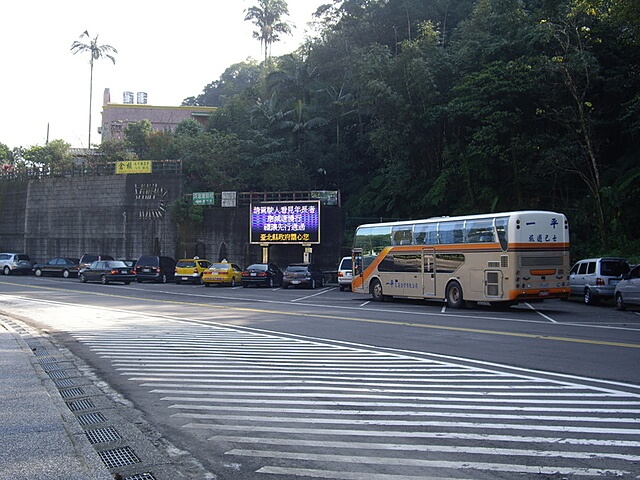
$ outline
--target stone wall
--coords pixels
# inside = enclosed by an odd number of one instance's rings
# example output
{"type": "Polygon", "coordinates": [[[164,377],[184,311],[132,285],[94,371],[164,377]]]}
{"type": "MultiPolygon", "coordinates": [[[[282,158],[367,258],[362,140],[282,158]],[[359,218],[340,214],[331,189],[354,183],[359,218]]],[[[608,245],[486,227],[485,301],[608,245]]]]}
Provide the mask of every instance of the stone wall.
{"type": "MultiPolygon", "coordinates": [[[[177,258],[188,258],[196,255],[216,262],[223,250],[225,258],[244,267],[252,263],[262,261],[263,250],[260,245],[249,244],[250,205],[243,205],[233,208],[205,206],[202,225],[188,225],[178,229],[175,221],[171,219],[168,209],[172,202],[182,197],[182,179],[181,175],[132,174],[3,181],[0,185],[0,251],[28,253],[34,261],[42,262],[58,256],[79,258],[84,253],[112,255],[116,258],[135,259],[144,254],[161,254],[177,258]]],[[[321,245],[313,245],[312,260],[325,269],[335,269],[344,250],[342,243],[344,224],[342,208],[334,206],[321,206],[321,245]]],[[[282,267],[293,262],[302,262],[305,249],[300,245],[275,245],[268,248],[269,260],[282,267]]]]}
{"type": "Polygon", "coordinates": [[[28,253],[35,261],[44,261],[57,256],[80,257],[83,253],[108,254],[118,258],[136,258],[143,254],[153,253],[174,256],[177,236],[176,229],[168,214],[168,205],[182,194],[181,176],[137,174],[35,179],[26,181],[4,182],[0,183],[0,218],[9,220],[0,222],[0,251],[28,253]]]}

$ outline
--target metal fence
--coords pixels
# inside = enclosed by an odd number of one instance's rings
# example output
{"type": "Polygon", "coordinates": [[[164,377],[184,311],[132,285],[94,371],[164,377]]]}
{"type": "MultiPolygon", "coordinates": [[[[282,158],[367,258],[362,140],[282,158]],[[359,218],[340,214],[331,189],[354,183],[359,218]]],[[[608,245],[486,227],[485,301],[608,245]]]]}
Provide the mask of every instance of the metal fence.
{"type": "MultiPolygon", "coordinates": [[[[43,178],[68,177],[93,176],[116,175],[116,162],[92,162],[74,165],[63,168],[43,166],[16,167],[5,165],[0,169],[0,180],[19,180],[43,178]]],[[[182,160],[154,160],[152,163],[152,174],[163,174],[180,175],[182,172],[182,160]]]]}

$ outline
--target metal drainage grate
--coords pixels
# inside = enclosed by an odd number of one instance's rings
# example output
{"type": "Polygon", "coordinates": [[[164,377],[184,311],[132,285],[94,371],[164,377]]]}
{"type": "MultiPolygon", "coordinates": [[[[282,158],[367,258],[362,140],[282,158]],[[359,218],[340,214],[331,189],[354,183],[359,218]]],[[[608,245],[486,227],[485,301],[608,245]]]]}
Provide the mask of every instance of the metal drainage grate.
{"type": "Polygon", "coordinates": [[[135,464],[141,462],[130,447],[123,447],[123,448],[101,451],[97,452],[107,467],[111,469],[112,468],[135,464]]]}
{"type": "Polygon", "coordinates": [[[38,363],[42,364],[46,364],[57,363],[59,360],[54,357],[50,356],[42,356],[37,359],[38,363]]]}
{"type": "Polygon", "coordinates": [[[84,426],[106,422],[106,419],[102,413],[96,412],[98,413],[91,413],[77,416],[79,423],[84,426]]]}
{"type": "Polygon", "coordinates": [[[85,409],[95,408],[95,405],[88,399],[83,399],[81,400],[73,401],[67,403],[68,408],[73,412],[81,410],[87,410],[85,409]]]}
{"type": "Polygon", "coordinates": [[[49,355],[49,353],[46,348],[45,350],[44,348],[36,349],[32,348],[32,350],[35,356],[39,357],[43,357],[44,356],[49,355]]]}
{"type": "Polygon", "coordinates": [[[55,371],[47,372],[50,378],[55,379],[59,379],[68,378],[68,374],[66,371],[62,370],[60,371],[55,371]]]}
{"type": "Polygon", "coordinates": [[[148,473],[150,472],[146,472],[144,473],[126,477],[122,480],[156,480],[152,473],[148,473]]]}
{"type": "Polygon", "coordinates": [[[48,373],[54,371],[62,370],[66,368],[58,363],[44,363],[46,364],[42,364],[42,368],[48,373]]]}
{"type": "Polygon", "coordinates": [[[73,379],[62,379],[60,380],[54,380],[54,385],[55,383],[56,387],[61,388],[71,387],[75,385],[73,379]]]}
{"type": "Polygon", "coordinates": [[[63,398],[69,398],[74,397],[81,396],[85,394],[85,391],[81,388],[77,387],[79,388],[73,388],[64,390],[60,390],[60,393],[63,398]]]}
{"type": "Polygon", "coordinates": [[[92,430],[86,430],[85,433],[91,444],[104,443],[116,441],[122,438],[114,427],[107,427],[105,428],[96,429],[92,430]]]}

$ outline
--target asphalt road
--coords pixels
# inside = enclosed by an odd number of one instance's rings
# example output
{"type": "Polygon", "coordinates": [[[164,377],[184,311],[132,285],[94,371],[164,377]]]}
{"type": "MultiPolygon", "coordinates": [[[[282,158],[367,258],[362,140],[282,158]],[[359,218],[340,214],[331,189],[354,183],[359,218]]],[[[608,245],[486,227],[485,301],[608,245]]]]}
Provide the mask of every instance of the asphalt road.
{"type": "Polygon", "coordinates": [[[172,442],[192,453],[219,478],[365,478],[370,479],[479,478],[599,478],[603,476],[634,478],[640,474],[640,431],[637,427],[640,409],[640,315],[634,311],[617,312],[612,305],[586,306],[577,301],[528,304],[501,310],[482,305],[464,310],[448,310],[440,303],[409,301],[374,303],[364,296],[330,287],[316,290],[249,288],[209,288],[187,285],[132,284],[128,286],[83,284],[73,279],[0,277],[0,308],[52,333],[54,337],[93,367],[101,378],[141,409],[172,442]]]}

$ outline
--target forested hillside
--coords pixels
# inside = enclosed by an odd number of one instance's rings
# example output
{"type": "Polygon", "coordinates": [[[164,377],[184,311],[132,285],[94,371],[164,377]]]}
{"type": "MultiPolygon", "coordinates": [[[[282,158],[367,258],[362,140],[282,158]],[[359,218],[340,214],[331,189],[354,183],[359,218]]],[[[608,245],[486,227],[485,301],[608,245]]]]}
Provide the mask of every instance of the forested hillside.
{"type": "Polygon", "coordinates": [[[230,66],[221,78],[206,86],[202,94],[185,100],[186,104],[220,106],[198,148],[206,149],[206,137],[216,144],[227,141],[214,156],[192,152],[194,177],[216,186],[252,189],[340,189],[352,226],[362,220],[423,217],[520,209],[549,209],[565,212],[571,220],[575,255],[638,252],[640,227],[640,15],[633,1],[577,0],[346,0],[318,9],[318,35],[294,53],[259,64],[250,62],[230,66]]]}

